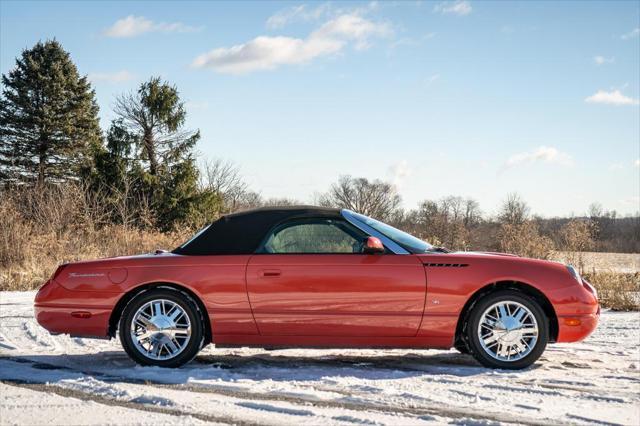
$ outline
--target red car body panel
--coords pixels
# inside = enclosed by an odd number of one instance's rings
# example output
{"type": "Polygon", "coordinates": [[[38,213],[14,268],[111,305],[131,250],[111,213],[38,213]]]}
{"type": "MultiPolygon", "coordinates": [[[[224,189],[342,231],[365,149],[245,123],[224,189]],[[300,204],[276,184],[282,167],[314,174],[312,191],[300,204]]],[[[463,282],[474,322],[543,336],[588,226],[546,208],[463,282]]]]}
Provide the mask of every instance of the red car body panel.
{"type": "Polygon", "coordinates": [[[416,256],[381,255],[255,255],[250,259],[247,269],[247,288],[252,311],[261,335],[413,337],[418,333],[423,314],[426,290],[425,268],[416,256]]]}
{"type": "Polygon", "coordinates": [[[124,297],[149,285],[168,284],[187,289],[202,302],[211,325],[213,343],[219,345],[345,347],[384,347],[447,348],[453,346],[458,322],[465,306],[477,292],[488,286],[501,282],[517,282],[537,290],[550,302],[558,322],[557,342],[568,342],[582,340],[596,328],[599,313],[597,297],[586,282],[579,283],[562,264],[498,254],[464,253],[439,253],[419,255],[368,254],[304,255],[269,254],[190,256],[163,253],[159,254],[115,258],[68,264],[41,288],[36,297],[35,310],[38,322],[52,333],[66,333],[77,336],[107,338],[111,333],[109,321],[115,307],[124,297]]]}

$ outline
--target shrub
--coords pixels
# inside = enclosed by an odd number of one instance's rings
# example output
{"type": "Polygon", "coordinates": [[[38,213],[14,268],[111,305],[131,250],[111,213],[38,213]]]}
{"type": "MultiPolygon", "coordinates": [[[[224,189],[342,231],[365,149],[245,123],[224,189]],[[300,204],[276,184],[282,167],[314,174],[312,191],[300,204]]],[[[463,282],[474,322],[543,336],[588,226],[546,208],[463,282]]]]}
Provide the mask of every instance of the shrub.
{"type": "Polygon", "coordinates": [[[527,257],[545,259],[549,258],[554,248],[552,240],[545,236],[540,236],[536,223],[532,221],[527,221],[517,224],[506,223],[502,225],[499,233],[500,247],[501,251],[527,257]]]}
{"type": "Polygon", "coordinates": [[[26,255],[26,249],[29,242],[29,236],[31,232],[31,225],[23,220],[12,201],[9,197],[2,197],[0,200],[0,216],[3,220],[0,220],[0,268],[4,268],[12,264],[20,264],[25,261],[26,255]]]}
{"type": "Polygon", "coordinates": [[[595,272],[586,273],[582,276],[596,287],[602,307],[611,309],[615,311],[635,311],[640,310],[640,272],[630,273],[602,272],[595,272]]]}
{"type": "Polygon", "coordinates": [[[567,262],[575,266],[582,274],[585,270],[585,265],[584,252],[590,251],[594,246],[594,241],[593,236],[596,231],[595,223],[590,220],[573,219],[562,227],[559,232],[561,249],[564,250],[567,257],[567,262]]]}
{"type": "Polygon", "coordinates": [[[111,224],[108,219],[110,215],[104,208],[100,198],[76,183],[49,187],[38,189],[19,188],[2,192],[0,199],[0,281],[0,290],[28,290],[37,288],[46,281],[58,265],[64,262],[148,252],[160,248],[173,248],[185,240],[192,233],[192,229],[186,228],[165,233],[150,229],[137,228],[123,224],[111,224]]]}

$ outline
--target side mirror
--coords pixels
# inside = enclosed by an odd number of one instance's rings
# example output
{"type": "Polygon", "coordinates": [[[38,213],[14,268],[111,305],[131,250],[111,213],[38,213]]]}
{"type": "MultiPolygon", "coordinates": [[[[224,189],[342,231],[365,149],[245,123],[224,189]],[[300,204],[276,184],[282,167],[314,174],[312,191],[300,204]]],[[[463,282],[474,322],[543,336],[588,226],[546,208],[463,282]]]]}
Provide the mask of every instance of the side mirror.
{"type": "Polygon", "coordinates": [[[378,238],[369,236],[365,241],[363,249],[363,253],[368,254],[384,253],[385,249],[382,243],[378,238]]]}

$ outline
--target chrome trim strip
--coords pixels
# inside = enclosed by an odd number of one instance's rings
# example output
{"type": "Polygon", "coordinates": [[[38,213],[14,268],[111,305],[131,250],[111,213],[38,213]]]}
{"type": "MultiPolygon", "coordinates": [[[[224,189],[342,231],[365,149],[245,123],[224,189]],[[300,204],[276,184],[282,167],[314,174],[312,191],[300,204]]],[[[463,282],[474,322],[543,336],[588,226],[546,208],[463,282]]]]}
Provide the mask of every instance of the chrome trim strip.
{"type": "Polygon", "coordinates": [[[372,236],[379,238],[385,247],[386,247],[390,250],[395,254],[401,254],[405,255],[411,253],[399,245],[394,241],[365,223],[356,218],[351,210],[346,209],[342,209],[341,214],[347,221],[362,231],[372,236]]]}

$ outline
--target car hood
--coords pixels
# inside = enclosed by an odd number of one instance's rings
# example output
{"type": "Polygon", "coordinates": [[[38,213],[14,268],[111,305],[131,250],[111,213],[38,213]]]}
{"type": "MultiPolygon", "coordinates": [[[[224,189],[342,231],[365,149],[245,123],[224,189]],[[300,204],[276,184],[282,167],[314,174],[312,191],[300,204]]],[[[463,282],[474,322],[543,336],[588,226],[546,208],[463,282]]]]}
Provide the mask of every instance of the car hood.
{"type": "Polygon", "coordinates": [[[476,265],[511,265],[519,267],[527,266],[548,268],[560,270],[564,272],[566,268],[564,264],[556,261],[529,258],[507,253],[491,252],[461,252],[437,253],[427,253],[418,255],[422,262],[426,264],[437,263],[435,264],[445,263],[476,265]]]}
{"type": "Polygon", "coordinates": [[[477,256],[490,256],[511,257],[521,257],[521,256],[514,254],[509,253],[493,252],[477,252],[471,251],[467,252],[463,251],[459,251],[455,252],[450,253],[452,254],[460,255],[477,256]]]}

